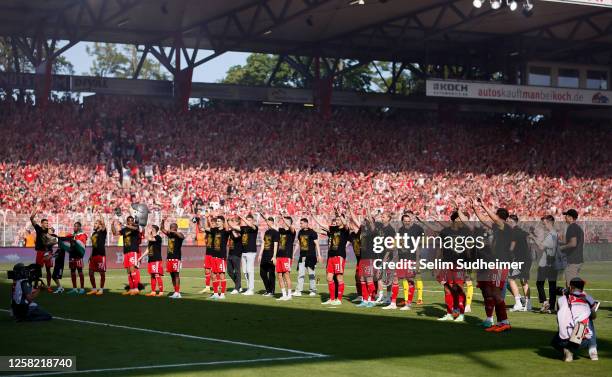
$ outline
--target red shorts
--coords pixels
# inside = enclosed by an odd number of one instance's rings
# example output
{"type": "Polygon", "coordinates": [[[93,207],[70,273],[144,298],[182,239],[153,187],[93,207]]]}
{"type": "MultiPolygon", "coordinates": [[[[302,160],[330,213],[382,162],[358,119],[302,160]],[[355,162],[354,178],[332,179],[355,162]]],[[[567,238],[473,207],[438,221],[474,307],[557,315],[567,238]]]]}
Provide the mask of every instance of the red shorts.
{"type": "Polygon", "coordinates": [[[497,269],[493,270],[489,270],[487,280],[483,281],[484,280],[479,280],[476,286],[480,288],[491,287],[495,287],[503,289],[505,285],[509,270],[507,269],[497,269]]]}
{"type": "Polygon", "coordinates": [[[154,262],[148,262],[147,269],[148,273],[151,275],[156,274],[163,275],[163,262],[161,261],[156,261],[154,262]]]}
{"type": "Polygon", "coordinates": [[[106,260],[105,256],[95,255],[96,256],[91,256],[89,260],[89,270],[95,272],[105,272],[106,270],[106,260]]]}
{"type": "Polygon", "coordinates": [[[358,272],[360,277],[368,278],[372,278],[373,276],[373,260],[371,259],[360,259],[359,263],[358,264],[358,272]]]}
{"type": "Polygon", "coordinates": [[[327,261],[327,273],[340,274],[344,274],[345,264],[345,260],[343,257],[337,256],[333,256],[335,257],[329,257],[327,261]]]}
{"type": "Polygon", "coordinates": [[[53,267],[53,258],[51,258],[50,254],[44,251],[36,251],[36,264],[41,266],[52,267],[53,267]]]}
{"type": "Polygon", "coordinates": [[[280,257],[276,258],[276,264],[275,269],[276,273],[285,273],[290,272],[291,268],[291,258],[285,257],[280,257]]]}
{"type": "Polygon", "coordinates": [[[465,280],[465,271],[463,270],[447,269],[449,270],[443,270],[438,273],[437,278],[438,282],[444,282],[450,284],[463,285],[465,280]]]}
{"type": "Polygon", "coordinates": [[[211,269],[213,265],[213,256],[208,254],[206,254],[204,260],[204,268],[207,269],[211,269]]]}
{"type": "Polygon", "coordinates": [[[166,262],[166,269],[168,273],[176,273],[180,272],[181,266],[182,266],[181,261],[182,260],[174,259],[168,259],[166,262]]]}
{"type": "Polygon", "coordinates": [[[81,258],[69,258],[69,267],[71,270],[74,269],[82,269],[83,267],[83,259],[81,258]]]}
{"type": "Polygon", "coordinates": [[[137,263],[138,259],[138,253],[136,252],[129,252],[124,254],[124,258],[123,263],[124,268],[128,268],[134,266],[134,267],[138,267],[137,263]]]}
{"type": "Polygon", "coordinates": [[[226,261],[224,258],[212,257],[212,272],[216,274],[221,273],[225,273],[226,271],[226,261]]]}
{"type": "Polygon", "coordinates": [[[416,275],[416,270],[411,268],[405,267],[407,268],[399,268],[395,269],[396,275],[398,279],[413,279],[416,275]]]}

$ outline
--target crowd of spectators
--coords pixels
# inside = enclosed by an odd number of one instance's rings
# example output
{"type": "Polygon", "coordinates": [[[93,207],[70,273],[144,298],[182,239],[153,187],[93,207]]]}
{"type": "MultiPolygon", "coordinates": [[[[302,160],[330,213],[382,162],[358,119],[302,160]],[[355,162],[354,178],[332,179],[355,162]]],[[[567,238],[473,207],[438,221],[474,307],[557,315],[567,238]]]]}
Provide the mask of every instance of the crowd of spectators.
{"type": "Polygon", "coordinates": [[[324,122],[310,110],[267,108],[198,109],[182,114],[159,106],[116,99],[96,101],[83,106],[73,103],[53,103],[43,110],[10,102],[0,102],[0,208],[27,215],[36,209],[43,213],[87,212],[126,213],[133,202],[146,202],[151,209],[183,215],[191,213],[193,203],[223,207],[229,212],[276,211],[283,209],[297,215],[310,211],[325,215],[332,214],[335,205],[346,206],[347,202],[358,212],[368,207],[396,211],[409,207],[428,219],[444,219],[450,212],[449,198],[479,196],[492,203],[505,206],[523,218],[538,218],[544,214],[560,215],[563,209],[576,208],[583,218],[598,219],[609,217],[612,186],[611,127],[581,123],[562,128],[554,125],[510,126],[499,121],[481,120],[444,124],[419,115],[383,117],[355,110],[336,113],[331,121],[324,122]]]}

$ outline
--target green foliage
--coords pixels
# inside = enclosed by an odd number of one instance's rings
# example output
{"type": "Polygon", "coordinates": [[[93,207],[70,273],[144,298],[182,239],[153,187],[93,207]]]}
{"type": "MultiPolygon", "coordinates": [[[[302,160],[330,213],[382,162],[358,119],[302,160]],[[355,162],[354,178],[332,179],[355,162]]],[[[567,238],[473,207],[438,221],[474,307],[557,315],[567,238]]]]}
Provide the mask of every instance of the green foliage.
{"type": "MultiPolygon", "coordinates": [[[[0,37],[0,71],[9,72],[13,72],[34,73],[34,67],[24,54],[17,50],[17,68],[15,65],[15,60],[14,51],[11,44],[10,38],[0,37]]],[[[52,72],[55,74],[74,74],[74,67],[65,57],[60,56],[53,61],[52,72]]]]}
{"type": "MultiPolygon", "coordinates": [[[[246,65],[235,65],[229,68],[224,79],[220,81],[224,83],[257,86],[265,86],[267,83],[278,61],[278,57],[266,54],[254,53],[247,57],[246,65]]],[[[279,87],[295,87],[300,86],[300,79],[297,72],[285,62],[282,62],[275,76],[272,81],[272,86],[279,87]]]]}
{"type": "MultiPolygon", "coordinates": [[[[133,45],[120,45],[108,43],[96,43],[86,47],[87,54],[94,58],[91,68],[89,73],[96,76],[107,77],[131,78],[136,70],[142,53],[138,51],[137,47],[133,45]]],[[[147,57],[144,62],[138,77],[144,79],[163,80],[168,80],[168,74],[162,70],[161,65],[153,59],[147,57]]]]}

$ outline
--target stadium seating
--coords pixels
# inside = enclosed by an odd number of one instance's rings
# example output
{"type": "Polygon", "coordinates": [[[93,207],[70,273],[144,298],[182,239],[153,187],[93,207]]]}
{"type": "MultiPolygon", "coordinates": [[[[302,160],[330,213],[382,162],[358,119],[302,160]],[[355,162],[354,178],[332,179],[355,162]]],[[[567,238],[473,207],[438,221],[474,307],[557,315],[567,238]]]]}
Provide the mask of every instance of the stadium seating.
{"type": "Polygon", "coordinates": [[[612,188],[610,147],[612,140],[610,129],[588,124],[576,124],[562,130],[552,125],[509,125],[497,120],[466,121],[456,124],[440,124],[415,116],[397,116],[387,119],[358,110],[339,112],[330,123],[324,123],[308,109],[291,110],[242,108],[198,109],[182,115],[156,106],[116,99],[95,102],[83,107],[71,102],[53,103],[44,111],[6,101],[0,103],[0,208],[26,214],[36,209],[49,213],[82,212],[93,209],[105,213],[114,213],[117,207],[126,212],[132,202],[146,202],[154,209],[181,214],[190,214],[192,202],[215,203],[231,211],[276,211],[284,209],[296,215],[312,209],[323,215],[331,215],[335,204],[350,203],[358,213],[367,206],[389,210],[414,209],[427,218],[444,218],[451,210],[447,199],[460,196],[480,196],[493,203],[504,205],[524,218],[539,218],[544,212],[559,216],[563,208],[574,207],[586,218],[597,219],[609,215],[612,188]]]}

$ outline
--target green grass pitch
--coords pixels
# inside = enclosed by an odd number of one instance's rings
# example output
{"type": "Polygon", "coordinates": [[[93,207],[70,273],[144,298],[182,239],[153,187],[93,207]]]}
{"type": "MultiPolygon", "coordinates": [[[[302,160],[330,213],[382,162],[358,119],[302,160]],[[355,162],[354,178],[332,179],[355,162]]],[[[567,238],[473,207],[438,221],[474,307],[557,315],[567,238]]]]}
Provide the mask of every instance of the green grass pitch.
{"type": "MultiPolygon", "coordinates": [[[[436,318],[444,314],[441,288],[433,282],[425,282],[425,305],[413,307],[412,311],[384,311],[379,308],[361,309],[347,302],[338,308],[319,305],[326,298],[327,284],[318,285],[323,297],[299,297],[285,303],[261,296],[228,295],[224,302],[211,301],[196,293],[203,285],[203,269],[188,269],[181,272],[183,299],[173,300],[163,297],[127,297],[119,295],[126,280],[124,271],[112,270],[107,275],[107,291],[102,297],[55,295],[43,292],[37,301],[47,310],[57,317],[96,322],[96,324],[57,319],[46,323],[14,323],[5,312],[0,312],[0,355],[76,355],[78,370],[99,370],[82,375],[101,376],[284,376],[514,376],[609,376],[612,369],[612,262],[584,265],[584,277],[588,282],[587,291],[602,302],[596,322],[600,360],[591,362],[583,350],[572,364],[563,363],[548,343],[556,330],[556,316],[531,313],[509,313],[513,328],[509,333],[495,334],[486,333],[478,326],[484,315],[481,297],[476,288],[472,313],[466,315],[466,323],[439,323],[436,318]]],[[[8,304],[10,284],[2,272],[0,291],[8,304]]],[[[352,299],[355,291],[352,279],[347,279],[347,294],[352,299]]],[[[321,269],[318,273],[321,283],[325,283],[321,269]]],[[[168,274],[164,285],[171,287],[168,274]]],[[[69,285],[69,275],[62,283],[69,285]]],[[[256,290],[263,287],[258,280],[256,290]]],[[[509,307],[514,300],[508,297],[509,307]]],[[[149,282],[144,273],[143,282],[149,282]]]]}

